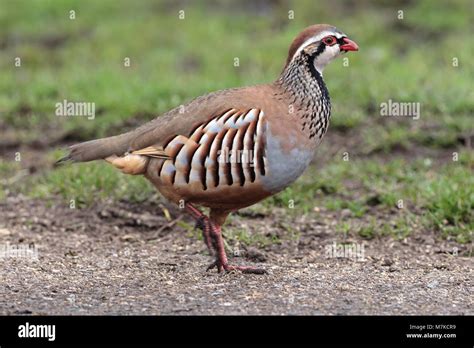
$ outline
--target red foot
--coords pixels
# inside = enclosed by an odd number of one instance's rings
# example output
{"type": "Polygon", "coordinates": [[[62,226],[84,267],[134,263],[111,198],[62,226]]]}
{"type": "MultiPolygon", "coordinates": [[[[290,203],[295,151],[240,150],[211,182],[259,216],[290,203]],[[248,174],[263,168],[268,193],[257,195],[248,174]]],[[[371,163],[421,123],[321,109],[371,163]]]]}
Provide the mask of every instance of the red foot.
{"type": "Polygon", "coordinates": [[[218,273],[222,272],[224,269],[226,272],[230,272],[235,270],[237,271],[241,271],[242,273],[251,274],[265,274],[268,272],[264,269],[246,266],[234,266],[227,264],[222,264],[219,260],[215,260],[212,264],[208,266],[207,271],[208,271],[216,267],[217,267],[218,273]]]}

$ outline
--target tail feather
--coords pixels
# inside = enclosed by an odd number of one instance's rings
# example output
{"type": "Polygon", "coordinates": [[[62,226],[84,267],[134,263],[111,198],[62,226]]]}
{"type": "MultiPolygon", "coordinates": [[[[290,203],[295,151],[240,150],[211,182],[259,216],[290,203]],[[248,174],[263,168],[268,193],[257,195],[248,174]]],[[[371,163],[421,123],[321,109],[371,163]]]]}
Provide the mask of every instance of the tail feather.
{"type": "Polygon", "coordinates": [[[114,155],[120,156],[121,155],[128,151],[130,144],[134,137],[133,132],[128,132],[120,135],[104,138],[89,141],[73,145],[69,147],[69,154],[57,161],[55,165],[60,165],[69,162],[86,162],[105,158],[114,155]]]}

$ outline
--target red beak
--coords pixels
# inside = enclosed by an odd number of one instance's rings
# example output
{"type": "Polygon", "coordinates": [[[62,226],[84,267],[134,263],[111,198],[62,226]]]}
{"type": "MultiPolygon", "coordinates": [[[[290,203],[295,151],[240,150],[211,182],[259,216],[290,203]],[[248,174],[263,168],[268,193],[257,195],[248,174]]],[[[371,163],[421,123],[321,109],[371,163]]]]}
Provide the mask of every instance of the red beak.
{"type": "Polygon", "coordinates": [[[344,37],[343,40],[345,43],[342,45],[340,45],[340,49],[346,51],[358,51],[359,48],[357,44],[353,41],[346,37],[344,37]]]}

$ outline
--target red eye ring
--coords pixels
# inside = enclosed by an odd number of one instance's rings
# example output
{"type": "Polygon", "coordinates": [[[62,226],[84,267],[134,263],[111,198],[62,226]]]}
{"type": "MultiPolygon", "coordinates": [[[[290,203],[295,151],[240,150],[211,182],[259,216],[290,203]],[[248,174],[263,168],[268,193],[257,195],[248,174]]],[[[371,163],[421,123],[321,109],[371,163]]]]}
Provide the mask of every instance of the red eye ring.
{"type": "Polygon", "coordinates": [[[322,39],[324,40],[322,40],[326,45],[330,46],[334,45],[337,41],[337,39],[333,36],[328,36],[322,39]]]}

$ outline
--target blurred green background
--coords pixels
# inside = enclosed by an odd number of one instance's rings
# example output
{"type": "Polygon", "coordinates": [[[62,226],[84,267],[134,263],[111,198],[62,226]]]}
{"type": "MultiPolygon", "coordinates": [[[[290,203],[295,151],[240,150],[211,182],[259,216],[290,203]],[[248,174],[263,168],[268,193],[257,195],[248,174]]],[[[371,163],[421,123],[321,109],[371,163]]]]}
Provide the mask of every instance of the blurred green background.
{"type": "Polygon", "coordinates": [[[142,178],[125,176],[101,163],[52,168],[64,145],[123,132],[197,96],[219,89],[270,82],[277,78],[283,66],[291,40],[307,25],[330,22],[359,44],[360,51],[350,55],[348,68],[340,58],[328,66],[324,75],[333,103],[331,127],[309,170],[300,180],[279,195],[251,208],[269,216],[276,213],[289,215],[314,214],[324,219],[326,212],[343,212],[334,228],[337,233],[354,234],[370,239],[382,234],[402,238],[413,232],[433,231],[442,237],[465,243],[472,240],[474,199],[473,156],[474,70],[473,1],[409,1],[263,1],[26,1],[0,0],[0,150],[1,200],[18,195],[45,200],[75,200],[83,207],[110,198],[138,202],[158,200],[157,192],[142,178]],[[421,119],[380,117],[380,103],[390,100],[421,103],[421,119]],[[64,100],[96,103],[96,116],[93,121],[83,117],[56,117],[55,104],[64,100]],[[21,67],[15,67],[15,57],[21,57],[21,67]],[[125,57],[130,58],[130,67],[123,66],[125,57]],[[295,209],[288,208],[288,201],[295,201],[295,209]],[[239,58],[240,66],[234,67],[234,58],[239,58]],[[75,19],[70,19],[70,10],[75,11],[75,19]],[[350,161],[342,159],[347,151],[350,161]]]}

